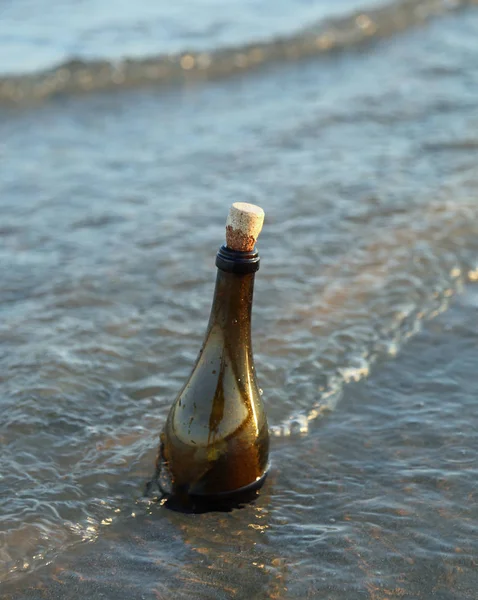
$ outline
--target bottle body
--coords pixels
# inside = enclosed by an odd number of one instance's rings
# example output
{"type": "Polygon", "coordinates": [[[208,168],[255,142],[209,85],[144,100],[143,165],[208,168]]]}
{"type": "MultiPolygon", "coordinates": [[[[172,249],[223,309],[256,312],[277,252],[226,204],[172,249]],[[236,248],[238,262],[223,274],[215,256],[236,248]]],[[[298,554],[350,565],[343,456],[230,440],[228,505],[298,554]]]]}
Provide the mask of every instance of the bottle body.
{"type": "Polygon", "coordinates": [[[255,271],[259,265],[256,259],[256,265],[240,269],[247,272],[234,272],[234,262],[219,262],[214,298],[205,339],[192,373],[171,408],[161,439],[161,486],[167,494],[205,497],[218,497],[235,493],[251,486],[260,485],[264,478],[268,467],[269,438],[267,421],[256,379],[251,340],[251,314],[255,271]]]}

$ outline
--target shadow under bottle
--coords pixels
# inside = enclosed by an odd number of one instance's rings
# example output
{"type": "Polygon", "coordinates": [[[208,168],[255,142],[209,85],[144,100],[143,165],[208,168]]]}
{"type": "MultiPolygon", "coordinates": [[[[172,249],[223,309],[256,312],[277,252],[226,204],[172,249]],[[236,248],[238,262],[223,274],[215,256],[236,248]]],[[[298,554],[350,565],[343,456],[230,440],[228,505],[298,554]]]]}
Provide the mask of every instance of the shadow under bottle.
{"type": "Polygon", "coordinates": [[[218,270],[213,303],[205,338],[192,373],[172,406],[161,437],[160,454],[158,458],[159,486],[166,496],[178,503],[225,503],[239,499],[249,500],[264,481],[268,466],[269,437],[267,421],[255,375],[251,338],[251,315],[255,272],[259,267],[258,251],[238,252],[223,246],[217,254],[216,263],[218,270]]]}

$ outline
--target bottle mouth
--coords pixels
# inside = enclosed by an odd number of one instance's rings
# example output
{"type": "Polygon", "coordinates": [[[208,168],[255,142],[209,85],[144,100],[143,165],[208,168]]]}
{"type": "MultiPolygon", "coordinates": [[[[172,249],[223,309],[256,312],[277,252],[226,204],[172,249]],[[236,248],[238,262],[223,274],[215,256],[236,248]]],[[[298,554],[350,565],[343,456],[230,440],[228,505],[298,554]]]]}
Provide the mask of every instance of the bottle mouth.
{"type": "Polygon", "coordinates": [[[260,258],[257,249],[255,248],[251,251],[240,251],[232,250],[225,245],[220,247],[220,248],[216,256],[216,267],[223,271],[233,273],[243,274],[254,273],[259,269],[260,263],[260,258]]]}

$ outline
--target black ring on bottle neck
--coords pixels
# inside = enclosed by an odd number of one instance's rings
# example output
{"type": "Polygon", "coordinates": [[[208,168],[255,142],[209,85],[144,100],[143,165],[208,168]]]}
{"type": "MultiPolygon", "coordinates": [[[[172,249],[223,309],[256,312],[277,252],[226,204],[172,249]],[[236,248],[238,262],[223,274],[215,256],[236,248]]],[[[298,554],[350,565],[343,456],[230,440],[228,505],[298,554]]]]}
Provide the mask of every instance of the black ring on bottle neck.
{"type": "Polygon", "coordinates": [[[219,250],[216,257],[216,266],[223,271],[233,273],[244,274],[256,272],[259,268],[260,262],[260,258],[257,249],[255,248],[251,251],[246,251],[244,252],[232,250],[223,244],[219,250]]]}

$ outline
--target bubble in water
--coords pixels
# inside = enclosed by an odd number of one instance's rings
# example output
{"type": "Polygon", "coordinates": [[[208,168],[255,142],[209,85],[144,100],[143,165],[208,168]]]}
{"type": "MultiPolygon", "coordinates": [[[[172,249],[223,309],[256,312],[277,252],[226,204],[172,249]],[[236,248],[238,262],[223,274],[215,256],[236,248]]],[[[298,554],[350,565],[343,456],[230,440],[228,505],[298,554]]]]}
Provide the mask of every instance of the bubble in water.
{"type": "Polygon", "coordinates": [[[296,415],[290,419],[290,435],[304,435],[308,433],[309,425],[308,421],[305,415],[296,415]]]}

